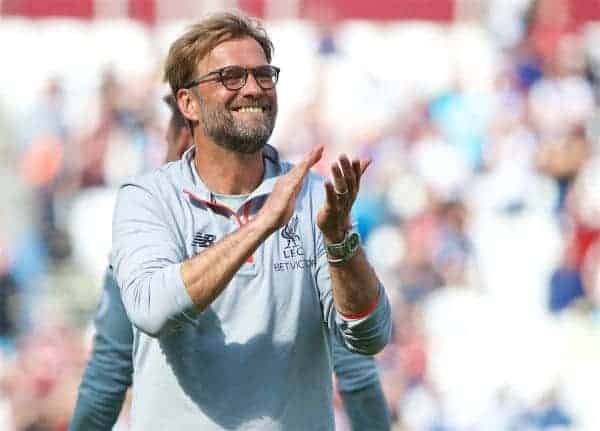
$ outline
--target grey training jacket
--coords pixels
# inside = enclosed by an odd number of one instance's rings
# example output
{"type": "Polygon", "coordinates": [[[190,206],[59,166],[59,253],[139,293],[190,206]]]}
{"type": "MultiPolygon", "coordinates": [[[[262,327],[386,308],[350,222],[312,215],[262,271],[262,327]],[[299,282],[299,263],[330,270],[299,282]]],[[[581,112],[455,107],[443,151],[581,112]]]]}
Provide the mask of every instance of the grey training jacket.
{"type": "Polygon", "coordinates": [[[389,340],[391,328],[390,306],[382,285],[376,307],[369,315],[358,319],[346,319],[335,311],[328,267],[321,234],[315,223],[316,215],[324,200],[324,190],[321,178],[309,173],[297,198],[295,212],[288,224],[270,236],[241,268],[218,298],[201,314],[194,307],[180,276],[180,264],[236,230],[260,209],[278,177],[291,169],[290,163],[280,162],[274,149],[268,145],[264,150],[265,178],[236,214],[214,202],[209,191],[195,172],[193,147],[181,159],[124,184],[120,189],[114,216],[112,263],[127,313],[135,327],[133,348],[134,364],[132,424],[133,431],[175,430],[334,430],[333,424],[329,329],[345,347],[354,352],[371,355],[381,350],[389,340]]]}

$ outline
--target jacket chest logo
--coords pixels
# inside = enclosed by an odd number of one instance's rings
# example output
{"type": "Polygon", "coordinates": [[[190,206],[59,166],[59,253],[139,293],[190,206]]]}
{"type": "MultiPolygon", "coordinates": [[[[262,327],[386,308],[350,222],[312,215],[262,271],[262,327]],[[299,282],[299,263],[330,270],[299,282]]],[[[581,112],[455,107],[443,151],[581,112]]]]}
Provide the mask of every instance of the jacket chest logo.
{"type": "Polygon", "coordinates": [[[281,237],[287,242],[283,249],[283,257],[287,259],[292,259],[298,257],[303,257],[305,253],[301,243],[301,239],[298,233],[298,226],[299,220],[297,215],[294,215],[289,221],[281,230],[281,237]]]}
{"type": "Polygon", "coordinates": [[[290,220],[280,231],[280,240],[281,260],[272,264],[275,272],[299,271],[310,267],[314,267],[316,263],[314,259],[306,259],[305,253],[299,233],[299,219],[298,215],[294,215],[290,220]]]}

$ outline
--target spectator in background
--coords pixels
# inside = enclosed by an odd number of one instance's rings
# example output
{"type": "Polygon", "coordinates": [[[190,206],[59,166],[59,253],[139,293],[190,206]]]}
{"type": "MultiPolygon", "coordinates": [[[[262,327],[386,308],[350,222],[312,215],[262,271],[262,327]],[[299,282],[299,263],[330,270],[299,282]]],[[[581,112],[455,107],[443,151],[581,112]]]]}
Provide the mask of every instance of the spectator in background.
{"type": "Polygon", "coordinates": [[[573,22],[570,12],[570,5],[568,0],[538,0],[531,3],[528,19],[528,44],[533,48],[533,52],[546,64],[553,61],[556,57],[561,40],[569,33],[573,30],[573,22]]]}
{"type": "Polygon", "coordinates": [[[21,159],[21,172],[26,182],[35,192],[35,204],[38,208],[37,214],[39,218],[37,225],[40,229],[37,233],[46,252],[50,246],[51,238],[59,227],[56,214],[56,198],[61,188],[65,173],[65,154],[69,151],[70,133],[64,114],[64,92],[61,81],[57,78],[52,78],[46,83],[41,101],[32,116],[25,138],[26,143],[21,159]]]}
{"type": "Polygon", "coordinates": [[[566,309],[576,300],[584,296],[584,290],[581,272],[576,264],[574,242],[567,242],[564,254],[560,263],[553,273],[550,282],[548,305],[550,311],[556,314],[561,312],[566,309]]]}
{"type": "Polygon", "coordinates": [[[19,287],[15,278],[11,273],[11,266],[9,260],[8,253],[4,244],[0,240],[0,343],[4,345],[9,344],[16,335],[17,325],[18,310],[20,306],[19,291],[19,287]]]}
{"type": "Polygon", "coordinates": [[[538,145],[538,151],[536,157],[537,166],[540,171],[547,175],[555,181],[558,189],[558,199],[556,203],[556,210],[559,215],[563,215],[565,208],[566,200],[569,190],[586,160],[590,157],[591,149],[589,142],[585,135],[585,128],[583,124],[578,124],[564,137],[553,139],[541,140],[538,145]]]}
{"type": "Polygon", "coordinates": [[[47,319],[38,323],[34,331],[20,339],[15,357],[8,363],[2,380],[3,391],[11,402],[11,415],[14,429],[29,431],[63,431],[67,429],[71,412],[75,403],[77,382],[84,359],[83,345],[74,330],[47,319]]]}
{"type": "Polygon", "coordinates": [[[110,71],[105,71],[100,87],[99,115],[98,122],[94,130],[81,143],[80,148],[78,172],[80,177],[80,183],[82,187],[89,187],[102,185],[105,183],[104,172],[104,163],[108,144],[111,133],[123,127],[126,116],[122,101],[123,90],[120,85],[114,73],[110,71]]]}
{"type": "Polygon", "coordinates": [[[93,126],[91,130],[86,130],[78,148],[76,172],[78,176],[79,187],[85,188],[119,184],[121,180],[142,170],[145,166],[150,153],[154,150],[153,145],[159,139],[153,127],[154,113],[154,104],[150,102],[152,94],[151,88],[144,88],[145,80],[137,84],[141,89],[125,88],[113,70],[108,69],[103,74],[100,89],[97,118],[90,122],[93,126]],[[143,97],[136,94],[136,90],[143,93],[143,97]]]}

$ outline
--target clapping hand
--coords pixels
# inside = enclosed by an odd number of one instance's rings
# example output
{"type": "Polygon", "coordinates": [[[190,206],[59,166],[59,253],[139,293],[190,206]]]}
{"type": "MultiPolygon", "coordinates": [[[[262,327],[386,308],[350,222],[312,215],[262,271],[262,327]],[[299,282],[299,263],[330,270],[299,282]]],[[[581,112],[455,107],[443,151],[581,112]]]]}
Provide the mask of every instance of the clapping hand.
{"type": "Polygon", "coordinates": [[[332,181],[325,181],[326,197],[326,201],[317,216],[317,225],[322,232],[327,243],[336,243],[341,242],[344,238],[346,233],[350,228],[350,213],[359,191],[361,178],[367,168],[371,164],[371,159],[353,159],[352,163],[344,153],[338,157],[338,160],[331,164],[331,173],[332,181]]]}
{"type": "Polygon", "coordinates": [[[320,146],[313,149],[300,163],[295,166],[286,174],[280,177],[275,184],[273,189],[267,200],[261,209],[258,217],[264,220],[267,225],[269,231],[272,232],[285,225],[289,220],[293,214],[297,195],[301,188],[305,178],[311,168],[321,159],[324,147],[320,146]]]}

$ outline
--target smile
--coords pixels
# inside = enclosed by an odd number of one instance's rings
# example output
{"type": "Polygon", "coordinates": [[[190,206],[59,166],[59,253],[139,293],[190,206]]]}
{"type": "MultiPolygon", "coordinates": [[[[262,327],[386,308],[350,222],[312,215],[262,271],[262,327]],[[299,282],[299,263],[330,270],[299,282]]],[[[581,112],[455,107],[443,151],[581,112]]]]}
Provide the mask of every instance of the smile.
{"type": "Polygon", "coordinates": [[[237,112],[246,113],[261,113],[263,112],[263,108],[257,107],[244,107],[237,109],[237,112]]]}
{"type": "Polygon", "coordinates": [[[262,106],[252,105],[254,106],[249,106],[235,107],[231,109],[233,112],[244,113],[248,113],[255,114],[264,113],[268,111],[270,111],[270,106],[266,104],[262,106]]]}

